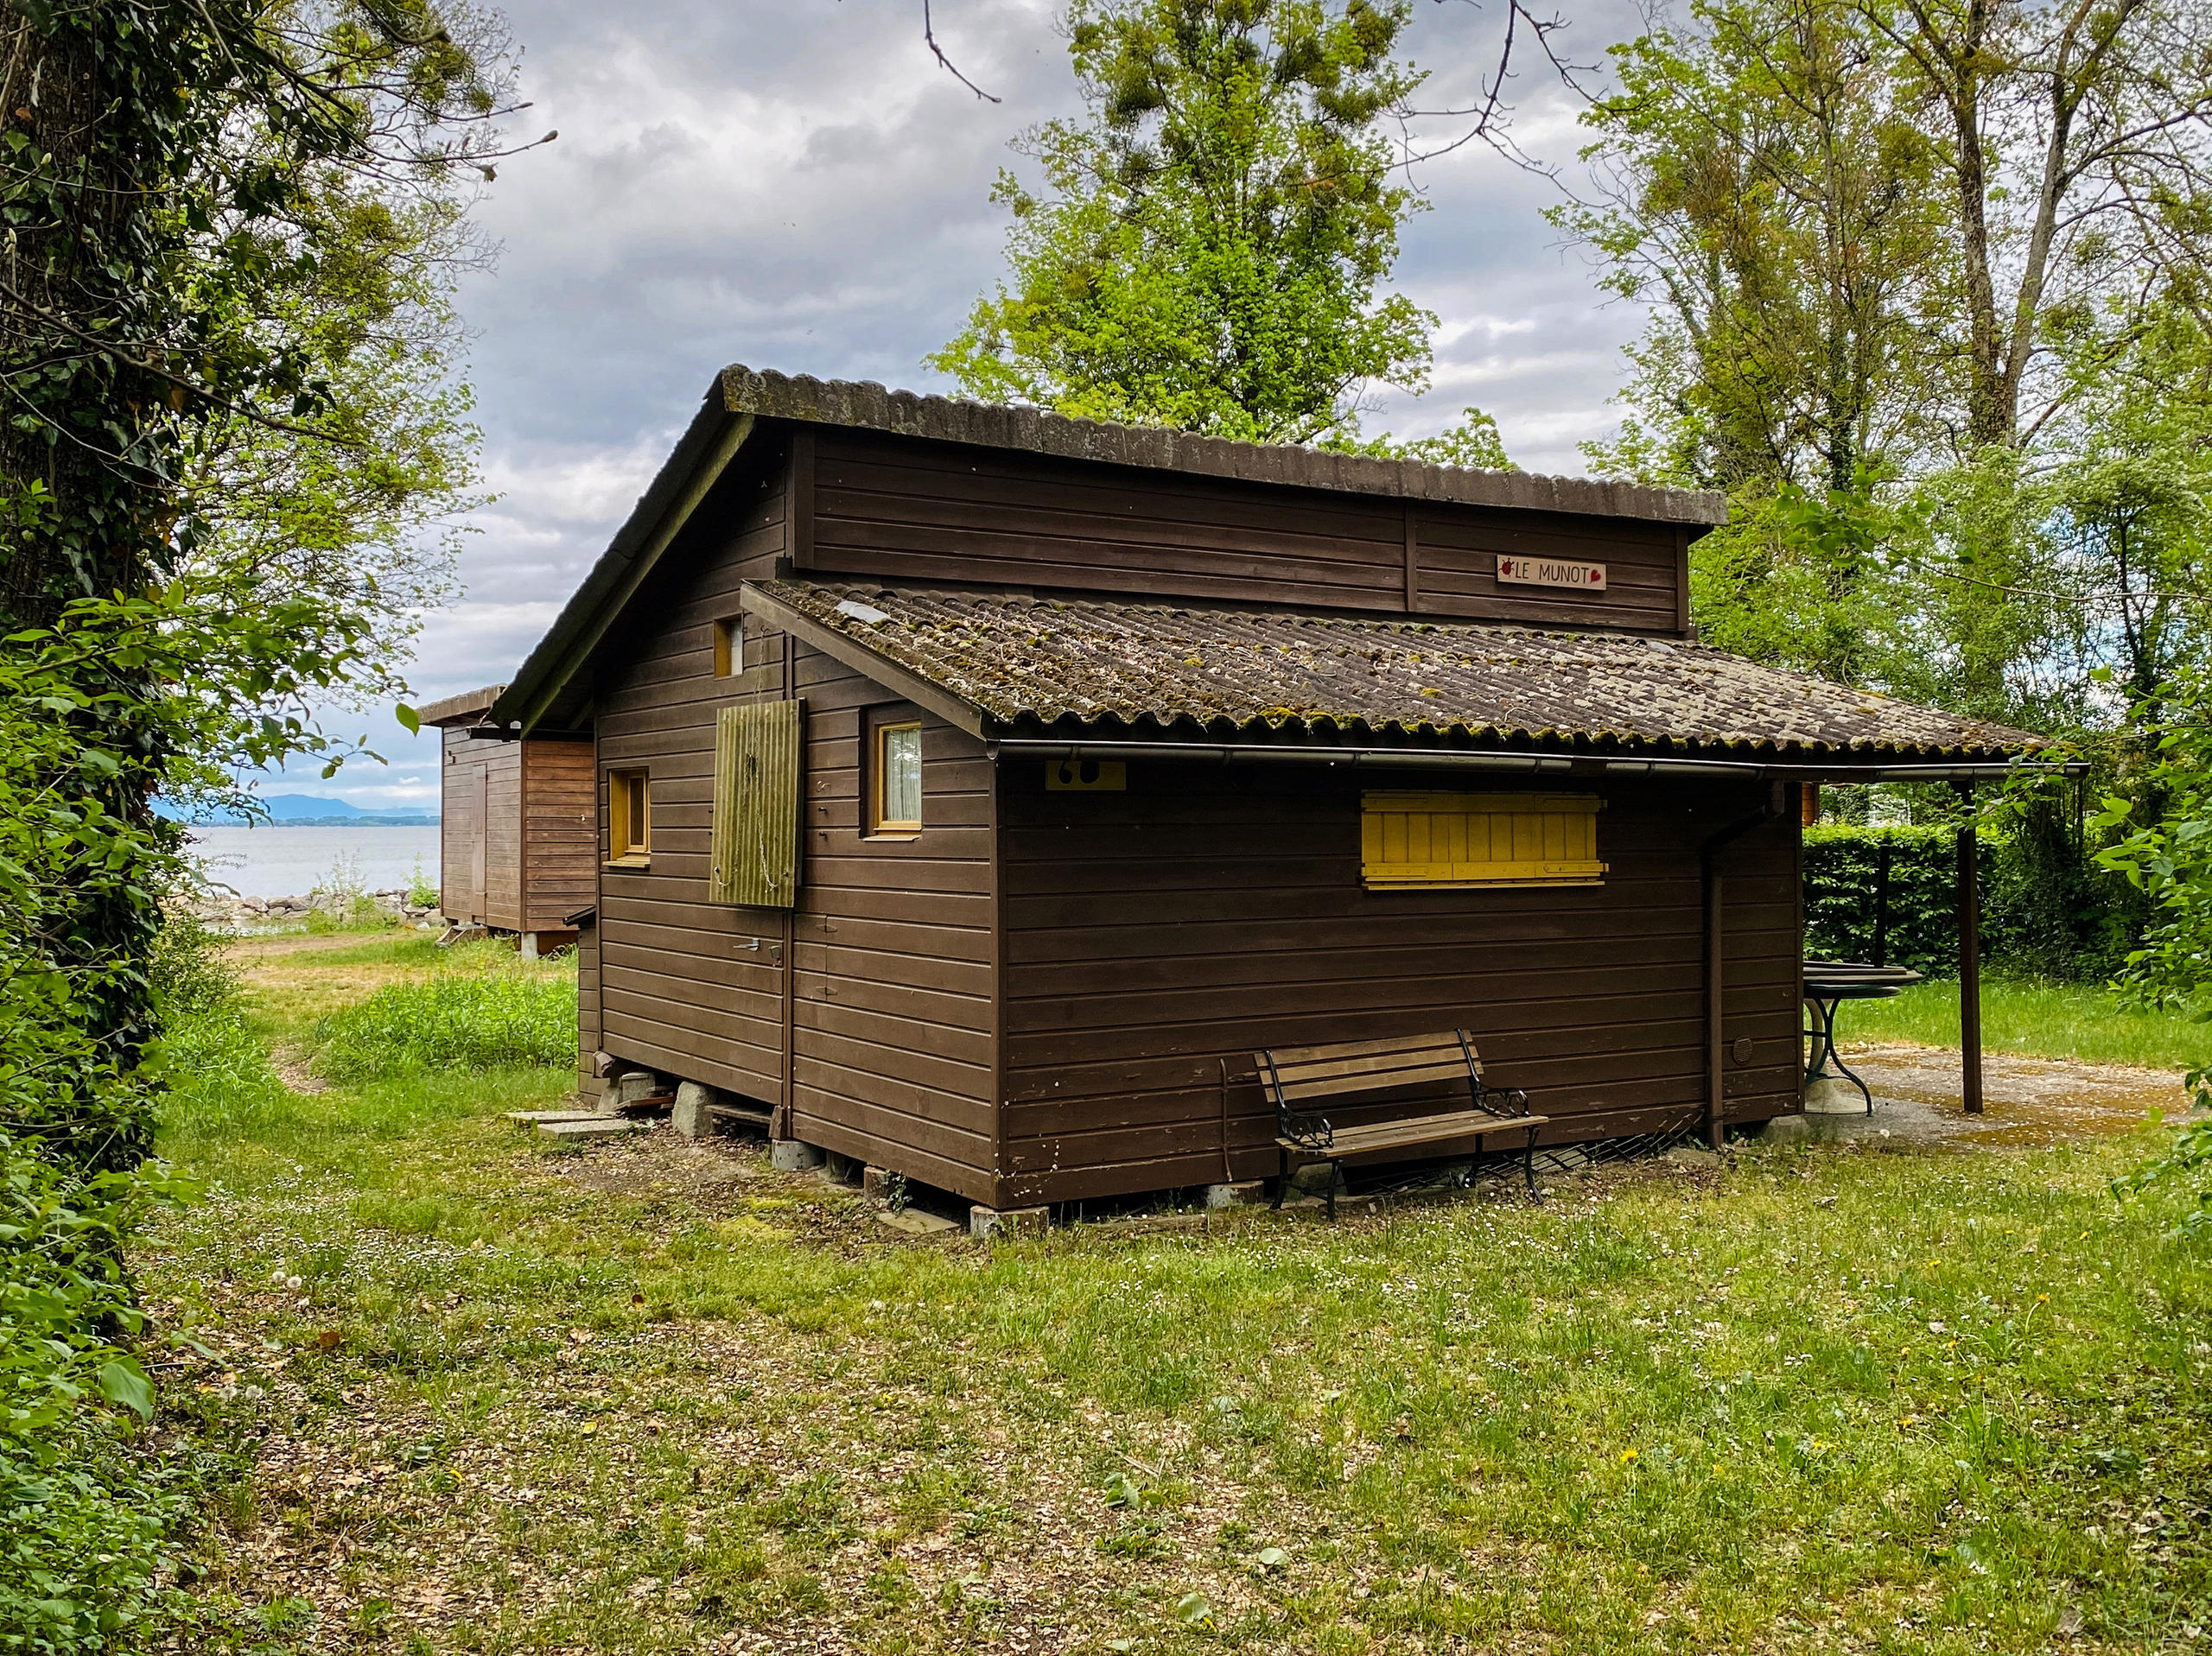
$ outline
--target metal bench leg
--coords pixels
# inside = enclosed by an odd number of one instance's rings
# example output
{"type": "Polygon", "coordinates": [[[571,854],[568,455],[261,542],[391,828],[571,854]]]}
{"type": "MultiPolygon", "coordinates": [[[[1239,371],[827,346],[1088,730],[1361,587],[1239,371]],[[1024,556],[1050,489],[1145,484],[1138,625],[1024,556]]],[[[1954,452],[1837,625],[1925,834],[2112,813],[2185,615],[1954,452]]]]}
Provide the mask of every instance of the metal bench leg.
{"type": "Polygon", "coordinates": [[[1529,1192],[1533,1200],[1541,1202],[1541,1196],[1535,1182],[1533,1167],[1533,1157],[1538,1130],[1532,1126],[1527,1131],[1527,1140],[1524,1148],[1524,1174],[1529,1192]]]}
{"type": "Polygon", "coordinates": [[[1279,1171],[1270,1204],[1271,1211],[1281,1211],[1286,1196],[1289,1175],[1289,1160],[1287,1150],[1278,1146],[1279,1171]]]}

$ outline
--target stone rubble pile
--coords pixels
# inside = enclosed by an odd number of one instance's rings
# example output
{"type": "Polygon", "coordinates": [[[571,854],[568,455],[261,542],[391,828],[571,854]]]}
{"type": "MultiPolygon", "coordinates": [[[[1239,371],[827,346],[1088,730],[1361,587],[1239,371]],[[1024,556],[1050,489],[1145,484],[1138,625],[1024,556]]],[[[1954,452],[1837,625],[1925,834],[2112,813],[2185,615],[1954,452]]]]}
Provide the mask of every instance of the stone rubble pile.
{"type": "Polygon", "coordinates": [[[347,913],[357,902],[367,902],[385,915],[414,924],[442,920],[437,904],[423,905],[410,903],[404,887],[361,893],[315,891],[305,895],[264,898],[217,891],[209,893],[192,904],[194,913],[204,923],[213,927],[246,930],[302,923],[310,913],[320,912],[336,917],[347,913]]]}

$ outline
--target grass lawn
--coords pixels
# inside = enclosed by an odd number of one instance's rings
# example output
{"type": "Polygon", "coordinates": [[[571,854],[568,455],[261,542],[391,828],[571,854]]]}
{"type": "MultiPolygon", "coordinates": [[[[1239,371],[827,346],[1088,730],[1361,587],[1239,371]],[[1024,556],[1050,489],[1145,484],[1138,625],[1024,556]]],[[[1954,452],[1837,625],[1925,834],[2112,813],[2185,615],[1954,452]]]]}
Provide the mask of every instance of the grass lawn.
{"type": "MultiPolygon", "coordinates": [[[[1708,1171],[1652,1162],[1561,1181],[1541,1209],[1503,1193],[1338,1224],[1243,1212],[1196,1230],[1088,1228],[997,1245],[911,1240],[880,1225],[855,1191],[770,1169],[759,1149],[650,1139],[549,1154],[498,1116],[562,1095],[565,1073],[526,1068],[395,1073],[302,1096],[232,1077],[181,1114],[168,1150],[209,1183],[207,1200],[162,1221],[133,1260],[150,1303],[218,1353],[167,1380],[175,1432],[239,1447],[253,1462],[211,1522],[194,1595],[246,1605],[261,1628],[193,1646],[391,1652],[1019,1651],[1940,1652],[2202,1649],[2212,1636],[2212,1281],[2204,1246],[2169,1240],[2172,1206],[2125,1209],[2106,1186],[2152,1148],[2149,1133],[2031,1152],[1777,1147],[1708,1171]]],[[[411,939],[263,955],[251,963],[251,1031],[289,1051],[331,1010],[434,967],[411,939]]]]}
{"type": "MultiPolygon", "coordinates": [[[[1988,1050],[2050,1057],[2074,1057],[2093,1063],[2183,1070],[2212,1061],[2212,1026],[2167,1012],[2137,1011],[2100,987],[2019,981],[1985,977],[1982,987],[1984,1046],[1988,1050]]],[[[1909,987],[1892,999],[1847,1003],[1841,1010],[1839,1030],[1847,1044],[1898,1040],[1955,1048],[1959,1045],[1959,987],[1955,980],[1933,980],[1909,987]]]]}

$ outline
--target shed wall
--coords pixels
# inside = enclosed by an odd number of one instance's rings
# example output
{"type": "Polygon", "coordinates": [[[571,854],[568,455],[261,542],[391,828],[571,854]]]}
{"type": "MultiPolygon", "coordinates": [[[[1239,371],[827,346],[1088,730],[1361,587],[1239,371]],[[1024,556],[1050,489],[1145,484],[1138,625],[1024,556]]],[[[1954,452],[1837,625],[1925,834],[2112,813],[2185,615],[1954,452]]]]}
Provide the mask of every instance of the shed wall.
{"type": "Polygon", "coordinates": [[[877,576],[1119,593],[1677,632],[1688,625],[1679,600],[1688,539],[1677,525],[1362,497],[1138,470],[830,427],[810,432],[813,516],[794,546],[798,568],[877,576]],[[1608,590],[1599,593],[1499,584],[1495,568],[1497,553],[1548,555],[1608,565],[1608,590]]]}
{"type": "MultiPolygon", "coordinates": [[[[1758,807],[1750,789],[1606,785],[1598,843],[1611,872],[1598,887],[1367,892],[1360,883],[1358,782],[1328,774],[1132,764],[1126,793],[1046,793],[1039,764],[1007,761],[1001,768],[1006,1067],[1001,1204],[1018,1205],[1273,1174],[1273,1120],[1251,1062],[1254,1049],[1469,1027],[1494,1084],[1525,1088],[1552,1143],[1688,1126],[1701,1120],[1704,1096],[1700,836],[1758,807]]],[[[1798,831],[1792,817],[1729,848],[1725,1039],[1751,1037],[1750,1062],[1726,1065],[1728,1119],[1762,1119],[1798,1107],[1798,831]]]]}
{"type": "Polygon", "coordinates": [[[594,901],[598,843],[594,794],[594,743],[588,739],[534,739],[521,743],[523,774],[520,803],[524,849],[520,930],[543,932],[565,930],[565,917],[594,901]]]}
{"type": "Polygon", "coordinates": [[[797,648],[797,681],[807,707],[800,898],[797,914],[792,1136],[983,1201],[994,1195],[995,1091],[992,905],[992,765],[978,741],[823,655],[797,648]],[[923,830],[911,841],[863,834],[863,733],[869,714],[922,724],[923,830]]]}
{"type": "Polygon", "coordinates": [[[740,582],[768,573],[787,548],[786,495],[779,457],[741,451],[631,610],[636,620],[607,640],[594,684],[598,903],[596,935],[599,1044],[616,1056],[769,1102],[779,1101],[784,1083],[783,980],[784,919],[780,912],[715,905],[706,901],[715,709],[748,694],[782,695],[780,649],[734,677],[715,676],[715,625],[740,614],[740,582]],[[650,775],[652,858],[645,868],[605,866],[607,772],[643,767],[650,775]]]}
{"type": "Polygon", "coordinates": [[[788,544],[781,466],[768,475],[724,482],[670,553],[636,612],[652,619],[605,650],[595,687],[600,818],[609,771],[643,766],[651,781],[652,859],[645,869],[599,866],[599,921],[580,984],[580,1025],[612,1055],[782,1108],[788,1134],[982,1200],[992,1192],[995,1031],[990,990],[991,768],[979,742],[916,709],[924,725],[924,832],[913,841],[874,840],[861,834],[861,733],[868,708],[898,706],[891,694],[831,659],[764,628],[745,634],[746,671],[727,678],[714,675],[714,623],[737,615],[740,582],[768,576],[788,544]],[[722,706],[785,696],[788,682],[805,704],[799,907],[791,914],[709,901],[715,711],[722,706]],[[797,970],[786,1007],[786,961],[797,970]]]}
{"type": "Polygon", "coordinates": [[[441,841],[441,910],[449,919],[512,930],[520,929],[521,803],[522,764],[519,743],[468,738],[460,728],[448,727],[443,733],[441,841]],[[481,869],[480,886],[474,876],[481,869]]]}

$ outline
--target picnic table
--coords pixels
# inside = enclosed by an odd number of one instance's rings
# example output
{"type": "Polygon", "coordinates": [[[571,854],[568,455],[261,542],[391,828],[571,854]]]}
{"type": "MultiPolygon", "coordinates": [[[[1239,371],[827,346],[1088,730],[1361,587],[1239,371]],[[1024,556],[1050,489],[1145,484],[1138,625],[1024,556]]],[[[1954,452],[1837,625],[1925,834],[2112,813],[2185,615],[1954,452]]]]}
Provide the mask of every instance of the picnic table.
{"type": "Polygon", "coordinates": [[[1860,1091],[1867,1114],[1872,1114],[1872,1094],[1864,1081],[1843,1063],[1836,1050],[1834,1033],[1837,1011],[1844,1001],[1893,998],[1904,986],[1922,980],[1922,974],[1909,968],[1862,962],[1808,959],[1803,966],[1803,997],[1810,1018],[1802,1033],[1810,1043],[1804,1078],[1805,1086],[1839,1075],[1860,1091]]]}

